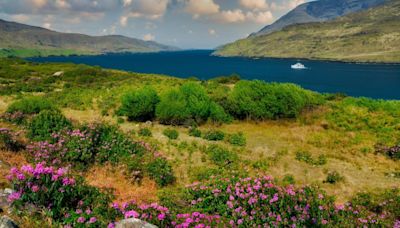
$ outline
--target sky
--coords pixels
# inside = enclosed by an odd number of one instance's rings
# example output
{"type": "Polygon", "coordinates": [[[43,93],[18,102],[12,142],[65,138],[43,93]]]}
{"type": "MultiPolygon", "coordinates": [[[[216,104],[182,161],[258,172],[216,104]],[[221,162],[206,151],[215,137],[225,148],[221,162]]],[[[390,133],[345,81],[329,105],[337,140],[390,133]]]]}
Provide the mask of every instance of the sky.
{"type": "Polygon", "coordinates": [[[186,49],[211,49],[247,36],[251,33],[256,31],[273,22],[292,9],[309,0],[0,0],[0,19],[18,22],[47,28],[55,31],[81,33],[91,35],[123,35],[136,38],[153,41],[186,49]]]}

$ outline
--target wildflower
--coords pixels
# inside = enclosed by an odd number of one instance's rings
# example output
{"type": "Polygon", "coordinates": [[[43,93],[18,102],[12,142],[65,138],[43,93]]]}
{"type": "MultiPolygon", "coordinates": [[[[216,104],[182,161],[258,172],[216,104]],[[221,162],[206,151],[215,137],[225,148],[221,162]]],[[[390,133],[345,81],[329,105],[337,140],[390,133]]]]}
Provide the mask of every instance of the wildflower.
{"type": "Polygon", "coordinates": [[[15,192],[11,193],[8,197],[8,201],[11,202],[15,202],[13,201],[17,200],[21,198],[21,193],[19,192],[15,192]]]}
{"type": "Polygon", "coordinates": [[[31,190],[33,191],[31,192],[38,192],[39,191],[39,187],[37,185],[33,185],[35,186],[32,186],[31,190]]]}
{"type": "Polygon", "coordinates": [[[77,220],[78,223],[84,223],[86,219],[83,217],[79,217],[77,220]]]}
{"type": "Polygon", "coordinates": [[[129,218],[135,218],[139,217],[139,213],[135,212],[137,211],[132,210],[125,212],[125,213],[124,215],[126,219],[129,218]]]}
{"type": "Polygon", "coordinates": [[[97,219],[96,217],[92,217],[89,219],[89,223],[94,223],[98,220],[97,219]]]}
{"type": "Polygon", "coordinates": [[[158,220],[162,221],[163,220],[165,219],[166,215],[163,213],[162,213],[157,216],[158,220]]]}

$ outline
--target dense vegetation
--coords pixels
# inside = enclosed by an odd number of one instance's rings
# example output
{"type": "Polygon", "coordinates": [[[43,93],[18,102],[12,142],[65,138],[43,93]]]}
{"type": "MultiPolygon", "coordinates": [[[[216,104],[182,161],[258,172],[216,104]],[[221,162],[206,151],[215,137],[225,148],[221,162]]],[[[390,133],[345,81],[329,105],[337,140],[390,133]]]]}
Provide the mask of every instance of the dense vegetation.
{"type": "Polygon", "coordinates": [[[400,2],[397,0],[391,0],[381,6],[326,22],[309,23],[292,25],[271,34],[249,37],[224,46],[215,52],[216,55],[229,56],[266,57],[291,58],[322,59],[363,62],[400,62],[400,41],[399,39],[400,17],[398,13],[400,9],[400,2]]]}
{"type": "MultiPolygon", "coordinates": [[[[176,79],[164,76],[136,74],[72,64],[37,64],[15,59],[4,59],[0,64],[0,108],[2,112],[0,123],[0,160],[8,161],[12,165],[9,181],[0,183],[15,189],[9,198],[12,202],[13,217],[22,223],[28,217],[27,227],[49,226],[100,227],[111,226],[122,219],[136,217],[161,227],[229,226],[242,227],[263,225],[278,226],[394,226],[399,225],[400,211],[399,177],[400,102],[347,97],[339,95],[324,95],[305,90],[295,85],[240,80],[235,76],[206,81],[176,79]],[[142,187],[147,191],[127,194],[142,187]],[[62,76],[52,76],[62,70],[62,76]]],[[[1,165],[0,172],[5,173],[4,169],[1,165]]]]}

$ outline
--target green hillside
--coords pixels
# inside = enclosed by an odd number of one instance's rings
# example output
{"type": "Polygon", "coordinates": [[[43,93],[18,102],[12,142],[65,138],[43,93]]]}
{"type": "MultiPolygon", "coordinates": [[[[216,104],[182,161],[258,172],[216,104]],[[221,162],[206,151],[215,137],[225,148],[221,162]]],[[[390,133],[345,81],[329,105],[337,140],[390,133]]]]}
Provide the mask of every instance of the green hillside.
{"type": "Polygon", "coordinates": [[[82,34],[64,33],[57,32],[42,28],[11,22],[0,20],[0,56],[15,56],[24,57],[37,56],[60,55],[83,54],[119,53],[122,52],[150,52],[176,50],[176,48],[160,44],[150,41],[146,41],[117,35],[101,36],[90,36],[82,34]]]}
{"type": "Polygon", "coordinates": [[[400,62],[400,0],[393,0],[382,6],[358,13],[352,14],[329,22],[319,23],[310,23],[290,26],[280,31],[267,35],[252,37],[229,44],[222,47],[213,54],[223,56],[269,57],[288,58],[322,59],[331,60],[366,62],[400,62]]]}

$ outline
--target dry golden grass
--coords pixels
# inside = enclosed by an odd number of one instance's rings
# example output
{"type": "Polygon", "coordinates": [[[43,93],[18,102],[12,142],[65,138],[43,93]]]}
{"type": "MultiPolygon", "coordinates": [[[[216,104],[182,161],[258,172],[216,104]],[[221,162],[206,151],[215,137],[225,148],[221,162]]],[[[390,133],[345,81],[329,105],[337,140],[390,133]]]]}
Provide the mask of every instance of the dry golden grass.
{"type": "Polygon", "coordinates": [[[158,201],[157,196],[157,188],[155,182],[145,178],[140,185],[138,184],[134,184],[129,180],[125,177],[124,170],[119,167],[113,167],[110,165],[103,166],[97,166],[89,170],[85,175],[86,179],[90,185],[106,190],[108,189],[112,189],[114,193],[116,202],[125,202],[129,201],[134,200],[139,203],[149,203],[158,201]]]}

